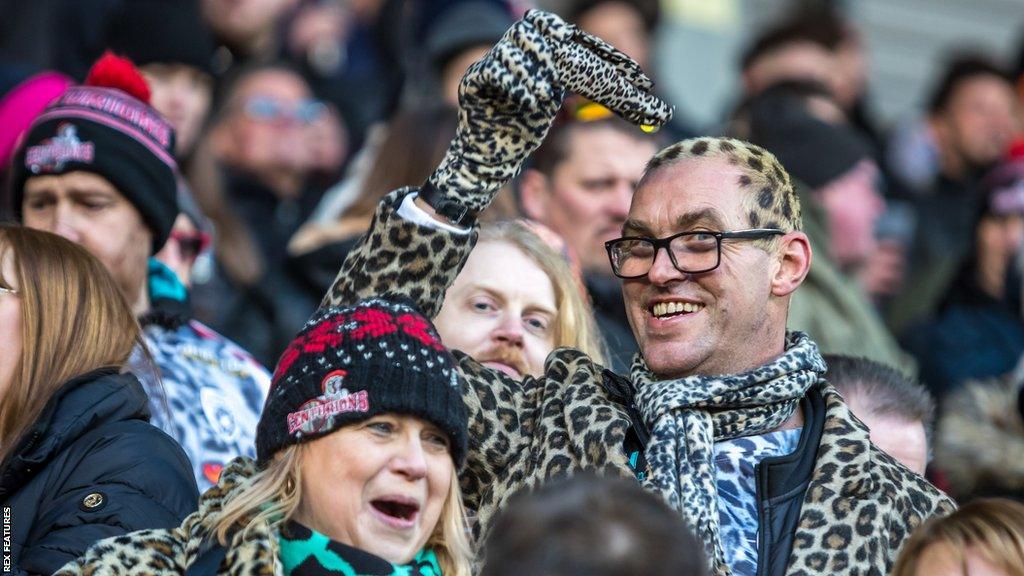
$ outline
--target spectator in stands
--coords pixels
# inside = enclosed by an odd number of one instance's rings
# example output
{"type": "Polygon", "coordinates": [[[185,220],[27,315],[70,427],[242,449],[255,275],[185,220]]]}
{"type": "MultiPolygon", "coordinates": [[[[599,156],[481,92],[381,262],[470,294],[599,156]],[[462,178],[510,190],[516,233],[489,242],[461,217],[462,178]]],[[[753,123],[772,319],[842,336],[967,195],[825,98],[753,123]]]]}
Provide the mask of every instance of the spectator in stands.
{"type": "Polygon", "coordinates": [[[927,124],[939,162],[938,173],[933,183],[915,196],[917,232],[908,260],[911,265],[905,291],[890,309],[890,322],[899,335],[914,324],[926,320],[932,315],[970,249],[973,219],[981,200],[978,187],[980,177],[1006,153],[1018,125],[1015,114],[1017,104],[1012,86],[1003,70],[982,57],[961,55],[948,65],[930,99],[927,124]]]}
{"type": "MultiPolygon", "coordinates": [[[[556,350],[546,362],[544,377],[515,379],[460,356],[473,440],[461,482],[481,532],[513,492],[574,470],[598,468],[640,480],[694,526],[716,574],[824,571],[845,574],[888,571],[900,544],[923,519],[952,510],[953,503],[926,481],[871,445],[868,431],[823,378],[826,366],[807,335],[785,331],[789,300],[805,277],[812,260],[789,175],[771,154],[749,143],[723,138],[698,138],[667,146],[648,163],[620,237],[606,244],[610,267],[623,279],[622,292],[643,354],[635,358],[628,381],[571,349],[556,350]],[[856,529],[883,524],[885,531],[856,529]]],[[[368,235],[350,253],[322,306],[352,301],[376,293],[406,294],[425,310],[436,311],[475,243],[475,218],[542,140],[559,108],[564,89],[588,95],[638,124],[656,127],[666,124],[672,109],[648,92],[651,84],[623,54],[547,13],[531,10],[463,80],[460,89],[461,122],[448,153],[421,189],[396,190],[382,200],[368,235]]]]}
{"type": "MultiPolygon", "coordinates": [[[[619,236],[628,213],[634,190],[647,161],[657,149],[657,141],[595,104],[585,104],[602,111],[597,120],[578,120],[555,126],[533,155],[530,165],[521,175],[519,186],[523,211],[526,216],[548,227],[563,237],[580,260],[601,333],[608,343],[613,369],[626,372],[637,349],[628,324],[618,280],[611,274],[603,242],[619,236]]],[[[588,114],[585,109],[577,114],[588,114]]]]}
{"type": "Polygon", "coordinates": [[[963,574],[993,576],[1021,576],[1024,572],[1024,505],[1013,500],[994,498],[970,502],[948,516],[933,518],[918,528],[904,547],[892,572],[892,576],[959,576],[963,574]]]}
{"type": "Polygon", "coordinates": [[[434,321],[446,347],[464,352],[485,366],[502,371],[518,380],[527,375],[537,376],[543,374],[545,360],[554,348],[573,347],[604,363],[605,352],[591,309],[578,278],[574,276],[565,257],[557,253],[523,223],[509,221],[486,224],[464,267],[447,292],[443,306],[434,321]]]}
{"type": "Polygon", "coordinates": [[[127,61],[108,55],[96,63],[86,85],[69,88],[31,127],[15,158],[10,191],[11,209],[25,226],[57,233],[81,244],[104,263],[143,325],[146,344],[155,361],[156,374],[140,349],[131,362],[152,400],[153,422],[177,440],[189,455],[198,484],[204,489],[214,484],[224,463],[240,454],[252,454],[255,428],[269,382],[269,374],[246,352],[198,322],[189,320],[187,291],[175,274],[152,256],[165,245],[179,211],[171,126],[147,103],[148,89],[144,79],[127,61]]]}
{"type": "Polygon", "coordinates": [[[274,385],[259,424],[257,459],[238,458],[226,469],[219,486],[203,495],[197,512],[176,529],[142,531],[98,543],[79,559],[65,566],[58,575],[125,574],[142,570],[155,576],[224,572],[237,574],[469,576],[471,560],[463,502],[456,472],[465,461],[468,437],[466,408],[459,395],[461,385],[454,358],[444,349],[430,322],[407,304],[374,298],[346,308],[332,308],[318,312],[292,342],[275,370],[274,385]]]}
{"type": "Polygon", "coordinates": [[[885,256],[877,247],[874,228],[886,205],[877,189],[878,171],[871,157],[870,146],[848,125],[827,120],[841,113],[828,91],[820,84],[804,82],[784,82],[769,88],[751,100],[747,112],[751,140],[773,152],[796,180],[796,188],[801,200],[804,229],[816,254],[808,276],[791,301],[788,322],[790,328],[807,332],[824,352],[860,355],[885,364],[913,368],[913,360],[903,353],[875,310],[865,288],[857,279],[873,259],[885,256]]]}
{"type": "MultiPolygon", "coordinates": [[[[193,224],[209,233],[216,232],[215,251],[223,274],[236,286],[249,286],[256,282],[263,265],[253,239],[242,221],[229,204],[222,179],[205,134],[214,92],[214,74],[215,45],[211,34],[201,16],[198,0],[135,0],[122,3],[110,14],[106,27],[107,45],[118,53],[126,55],[140,68],[150,87],[153,107],[175,128],[175,154],[181,174],[179,201],[196,206],[194,210],[181,209],[191,215],[175,225],[190,235],[193,224]],[[198,224],[210,216],[209,226],[198,224]]],[[[184,278],[180,278],[190,289],[190,300],[197,316],[207,320],[214,316],[210,311],[219,307],[223,286],[212,279],[212,266],[207,265],[195,284],[184,278]]],[[[174,259],[171,264],[176,272],[186,272],[174,259]]],[[[176,235],[172,234],[168,246],[177,245],[176,235]]]]}
{"type": "Polygon", "coordinates": [[[1013,370],[1024,351],[1024,322],[1019,305],[1021,294],[1008,291],[1011,270],[1016,264],[1024,236],[1024,158],[1000,165],[979,183],[980,205],[975,208],[973,230],[967,256],[942,299],[934,320],[909,330],[905,338],[908,348],[919,359],[922,379],[939,398],[958,388],[966,380],[1000,376],[1013,370]]]}
{"type": "Polygon", "coordinates": [[[913,471],[923,476],[930,458],[930,446],[935,416],[935,402],[925,387],[892,368],[863,358],[825,354],[824,358],[828,367],[827,379],[842,395],[853,413],[869,427],[871,442],[913,471]]]}
{"type": "Polygon", "coordinates": [[[314,98],[304,78],[286,64],[268,64],[240,69],[224,88],[224,99],[211,130],[211,147],[226,171],[226,197],[231,210],[238,214],[256,242],[263,264],[263,277],[251,287],[230,286],[213,325],[243,345],[265,364],[272,363],[315,307],[315,302],[306,297],[294,276],[286,267],[288,241],[316,206],[322,191],[310,185],[309,178],[313,169],[306,131],[327,112],[326,105],[314,98]]]}
{"type": "Polygon", "coordinates": [[[619,478],[607,478],[582,472],[570,478],[552,481],[532,492],[525,490],[513,496],[504,512],[496,519],[493,531],[485,544],[482,576],[514,576],[524,574],[543,574],[547,576],[610,576],[633,575],[658,576],[704,576],[708,573],[703,548],[684,521],[658,497],[645,491],[634,482],[619,478]]]}
{"type": "Polygon", "coordinates": [[[123,293],[100,262],[83,248],[55,235],[20,227],[0,226],[0,407],[0,503],[5,517],[3,572],[17,575],[50,574],[101,539],[135,530],[173,527],[196,508],[197,492],[188,459],[177,444],[150,423],[147,394],[134,375],[122,372],[134,348],[141,345],[141,332],[123,293]]]}

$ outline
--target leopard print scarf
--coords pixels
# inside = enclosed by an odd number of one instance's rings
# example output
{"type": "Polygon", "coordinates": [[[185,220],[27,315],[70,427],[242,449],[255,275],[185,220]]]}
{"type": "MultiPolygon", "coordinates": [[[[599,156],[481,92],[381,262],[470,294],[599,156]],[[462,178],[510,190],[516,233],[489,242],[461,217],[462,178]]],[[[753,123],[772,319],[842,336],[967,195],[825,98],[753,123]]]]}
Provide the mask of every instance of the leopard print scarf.
{"type": "Polygon", "coordinates": [[[746,373],[716,377],[694,376],[673,380],[656,380],[639,354],[634,359],[632,377],[636,390],[635,402],[652,436],[645,452],[650,472],[644,481],[649,489],[662,495],[666,502],[684,516],[706,546],[715,575],[726,576],[731,573],[725,562],[719,535],[718,497],[714,461],[714,442],[766,433],[779,427],[791,417],[810,386],[816,383],[826,368],[816,345],[802,332],[787,334],[786,351],[776,360],[746,373]]]}

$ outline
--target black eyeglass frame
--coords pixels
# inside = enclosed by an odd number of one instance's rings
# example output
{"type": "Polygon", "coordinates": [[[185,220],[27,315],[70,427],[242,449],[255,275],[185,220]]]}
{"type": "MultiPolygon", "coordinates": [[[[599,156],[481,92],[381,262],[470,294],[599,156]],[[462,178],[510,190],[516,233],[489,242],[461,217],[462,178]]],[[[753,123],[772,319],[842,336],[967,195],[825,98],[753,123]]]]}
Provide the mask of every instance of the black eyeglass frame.
{"type": "Polygon", "coordinates": [[[754,228],[745,230],[716,232],[708,231],[688,231],[679,233],[663,238],[654,238],[639,236],[626,236],[605,242],[605,247],[613,273],[618,277],[624,279],[635,279],[645,277],[650,271],[650,267],[642,274],[631,276],[624,276],[618,272],[612,252],[614,244],[626,240],[641,240],[651,243],[654,247],[654,254],[649,262],[652,268],[659,252],[664,247],[673,265],[679,272],[687,274],[699,274],[709,272],[720,266],[721,258],[722,241],[726,239],[760,239],[770,236],[785,235],[785,231],[775,228],[754,228]],[[700,270],[685,270],[677,263],[676,258],[670,247],[671,242],[680,236],[710,235],[716,239],[716,261],[714,266],[700,270]]]}

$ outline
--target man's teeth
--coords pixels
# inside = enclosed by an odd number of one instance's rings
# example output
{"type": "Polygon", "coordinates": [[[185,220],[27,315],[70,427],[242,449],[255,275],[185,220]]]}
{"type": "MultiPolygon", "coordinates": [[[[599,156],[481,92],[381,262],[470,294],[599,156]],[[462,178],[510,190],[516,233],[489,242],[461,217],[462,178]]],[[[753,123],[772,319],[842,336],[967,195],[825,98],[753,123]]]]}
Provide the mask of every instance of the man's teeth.
{"type": "Polygon", "coordinates": [[[702,304],[686,302],[666,302],[653,305],[652,313],[657,317],[675,314],[696,312],[702,308],[702,304]]]}

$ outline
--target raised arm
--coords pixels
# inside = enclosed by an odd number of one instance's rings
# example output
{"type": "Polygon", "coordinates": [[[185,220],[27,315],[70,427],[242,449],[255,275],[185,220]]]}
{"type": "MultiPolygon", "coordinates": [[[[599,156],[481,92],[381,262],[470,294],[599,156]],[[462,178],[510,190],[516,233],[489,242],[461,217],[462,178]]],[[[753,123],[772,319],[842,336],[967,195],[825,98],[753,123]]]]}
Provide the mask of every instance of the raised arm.
{"type": "Polygon", "coordinates": [[[369,231],[349,255],[321,305],[345,305],[370,296],[402,295],[413,300],[427,316],[436,316],[448,286],[453,282],[474,244],[476,216],[489,205],[495,194],[518,173],[525,159],[543,140],[567,89],[601,103],[633,123],[658,127],[671,120],[672,108],[649,92],[653,84],[633,61],[609,45],[552,15],[535,9],[511,27],[485,58],[470,67],[460,84],[459,126],[444,159],[420,189],[404,189],[389,194],[380,204],[369,231]]]}

